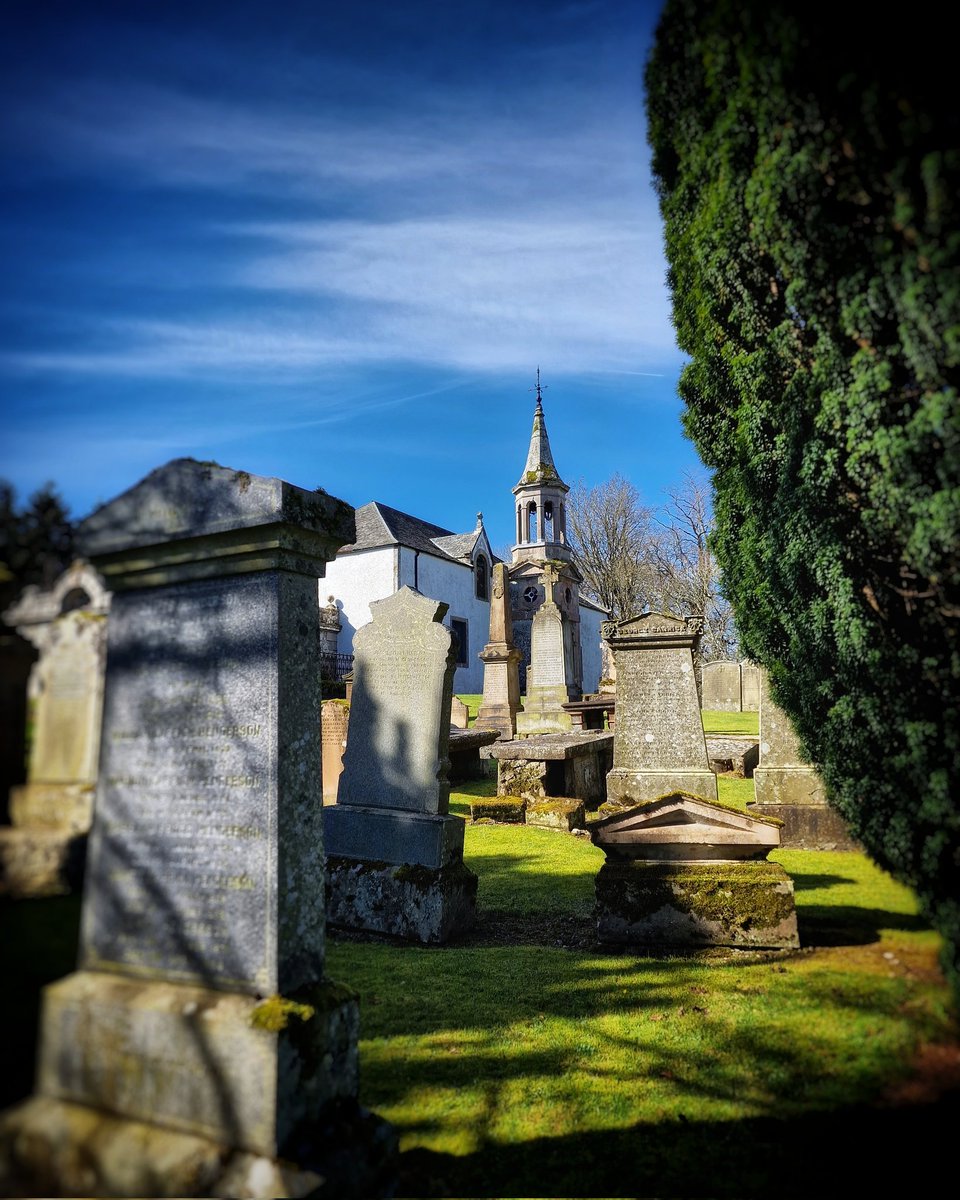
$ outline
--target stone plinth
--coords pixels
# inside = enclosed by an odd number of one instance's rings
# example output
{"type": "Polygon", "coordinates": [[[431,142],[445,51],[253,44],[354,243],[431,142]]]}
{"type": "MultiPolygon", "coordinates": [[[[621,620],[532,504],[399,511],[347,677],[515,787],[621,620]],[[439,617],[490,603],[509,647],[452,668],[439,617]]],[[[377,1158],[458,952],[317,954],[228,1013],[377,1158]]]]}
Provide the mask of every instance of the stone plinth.
{"type": "Polygon", "coordinates": [[[536,736],[505,743],[497,742],[489,749],[498,766],[498,796],[520,796],[534,801],[551,797],[565,797],[583,801],[587,808],[595,809],[603,802],[605,795],[605,782],[612,760],[614,734],[606,731],[536,736]]]}
{"type": "Polygon", "coordinates": [[[800,754],[799,742],[789,718],[774,700],[768,673],[760,669],[759,760],[754,772],[755,800],[749,805],[751,812],[780,819],[783,825],[783,845],[789,849],[856,850],[861,847],[850,835],[845,822],[829,805],[823,783],[817,771],[800,754]]]}
{"type": "Polygon", "coordinates": [[[88,564],[77,560],[47,592],[30,586],[3,617],[40,652],[30,676],[29,689],[34,701],[34,733],[26,781],[9,792],[10,829],[0,829],[0,893],[16,896],[40,896],[74,891],[82,880],[85,840],[92,818],[100,744],[107,617],[111,601],[96,571],[88,564]]]}
{"type": "Polygon", "coordinates": [[[590,826],[591,839],[607,856],[595,882],[598,939],[602,942],[641,945],[735,946],[777,949],[796,948],[799,944],[792,882],[780,866],[764,860],[780,843],[779,821],[753,815],[688,793],[678,792],[606,817],[590,826]]]}
{"type": "Polygon", "coordinates": [[[709,766],[692,654],[700,639],[700,621],[658,613],[651,613],[602,626],[602,635],[614,651],[617,679],[616,715],[612,768],[607,777],[607,802],[627,808],[674,791],[684,791],[717,800],[716,776],[709,766]]]}
{"type": "Polygon", "coordinates": [[[303,1195],[332,1172],[348,1132],[342,1127],[335,1145],[324,1138],[334,1111],[365,1121],[356,1101],[357,997],[325,977],[317,578],[338,548],[353,538],[352,509],[329,496],[208,464],[178,459],[95,513],[79,529],[87,552],[114,588],[108,631],[101,766],[85,884],[79,971],[44,990],[37,1097],[4,1115],[0,1127],[0,1178],[31,1192],[58,1162],[64,1173],[54,1194],[74,1194],[81,1161],[83,1195],[262,1195],[303,1195]],[[199,1183],[192,1170],[198,1160],[215,1164],[199,1183]]]}
{"type": "Polygon", "coordinates": [[[349,733],[336,805],[324,809],[324,835],[328,860],[327,900],[331,925],[421,941],[444,940],[475,921],[476,877],[462,865],[464,819],[449,814],[450,715],[455,654],[452,633],[441,623],[448,607],[408,587],[371,605],[373,620],[357,632],[354,641],[354,672],[349,733]],[[395,868],[409,868],[414,874],[398,876],[395,868]],[[411,921],[409,907],[412,903],[420,916],[411,921]]]}

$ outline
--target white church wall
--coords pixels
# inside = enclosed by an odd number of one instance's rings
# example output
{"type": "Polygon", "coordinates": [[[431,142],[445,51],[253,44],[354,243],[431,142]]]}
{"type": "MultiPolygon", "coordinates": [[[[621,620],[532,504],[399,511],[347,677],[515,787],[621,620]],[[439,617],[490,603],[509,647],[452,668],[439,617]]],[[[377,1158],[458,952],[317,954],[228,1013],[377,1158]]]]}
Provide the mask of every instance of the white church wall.
{"type": "Polygon", "coordinates": [[[489,602],[476,598],[474,571],[469,566],[403,547],[400,551],[399,579],[401,586],[407,585],[415,588],[423,594],[448,604],[448,612],[443,622],[449,627],[454,620],[467,623],[466,665],[457,665],[453,686],[454,693],[479,694],[483,689],[483,666],[477,656],[488,640],[489,624],[489,602]]]}
{"type": "Polygon", "coordinates": [[[396,548],[392,545],[369,550],[350,552],[327,563],[325,576],[318,581],[320,604],[326,604],[328,595],[333,595],[338,603],[342,628],[338,637],[338,652],[350,655],[353,651],[353,638],[356,630],[372,620],[370,602],[391,596],[396,590],[396,548]]]}

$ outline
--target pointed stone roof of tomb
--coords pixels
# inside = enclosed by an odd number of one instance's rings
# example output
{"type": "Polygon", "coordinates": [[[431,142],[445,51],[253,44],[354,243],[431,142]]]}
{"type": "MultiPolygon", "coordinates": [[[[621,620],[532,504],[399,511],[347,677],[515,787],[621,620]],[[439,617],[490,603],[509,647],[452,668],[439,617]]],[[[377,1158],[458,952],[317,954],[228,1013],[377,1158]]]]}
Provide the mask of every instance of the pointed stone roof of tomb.
{"type": "Polygon", "coordinates": [[[526,461],[522,475],[514,491],[535,484],[549,484],[569,491],[567,486],[561,479],[554,462],[547,432],[542,403],[542,391],[538,367],[536,388],[537,396],[531,438],[526,461]]]}
{"type": "Polygon", "coordinates": [[[482,540],[484,549],[493,561],[501,561],[491,552],[482,521],[482,514],[478,514],[477,525],[470,533],[458,534],[378,502],[371,502],[356,509],[356,541],[340,550],[340,554],[392,545],[398,545],[464,563],[470,563],[478,544],[482,540]]]}

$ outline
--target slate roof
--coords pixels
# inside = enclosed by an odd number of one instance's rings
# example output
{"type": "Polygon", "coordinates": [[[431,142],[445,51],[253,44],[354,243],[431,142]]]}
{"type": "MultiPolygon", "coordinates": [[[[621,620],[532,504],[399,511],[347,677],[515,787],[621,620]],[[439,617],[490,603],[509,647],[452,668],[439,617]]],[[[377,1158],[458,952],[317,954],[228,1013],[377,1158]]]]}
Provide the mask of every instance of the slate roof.
{"type": "Polygon", "coordinates": [[[340,549],[340,554],[398,544],[412,549],[457,561],[469,561],[481,532],[481,526],[466,534],[458,534],[378,502],[371,502],[356,509],[356,526],[357,536],[355,542],[340,549]]]}

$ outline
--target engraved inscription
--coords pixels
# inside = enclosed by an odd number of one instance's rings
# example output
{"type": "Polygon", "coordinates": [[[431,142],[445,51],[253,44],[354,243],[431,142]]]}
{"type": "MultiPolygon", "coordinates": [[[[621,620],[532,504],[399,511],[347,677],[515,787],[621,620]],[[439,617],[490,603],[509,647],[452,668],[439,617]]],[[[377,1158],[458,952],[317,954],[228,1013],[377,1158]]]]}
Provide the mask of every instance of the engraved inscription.
{"type": "Polygon", "coordinates": [[[272,598],[265,580],[249,577],[117,596],[111,615],[102,776],[91,854],[92,886],[85,914],[84,949],[87,966],[120,966],[136,972],[261,991],[271,984],[270,869],[275,802],[272,721],[274,659],[259,615],[272,598]]]}

